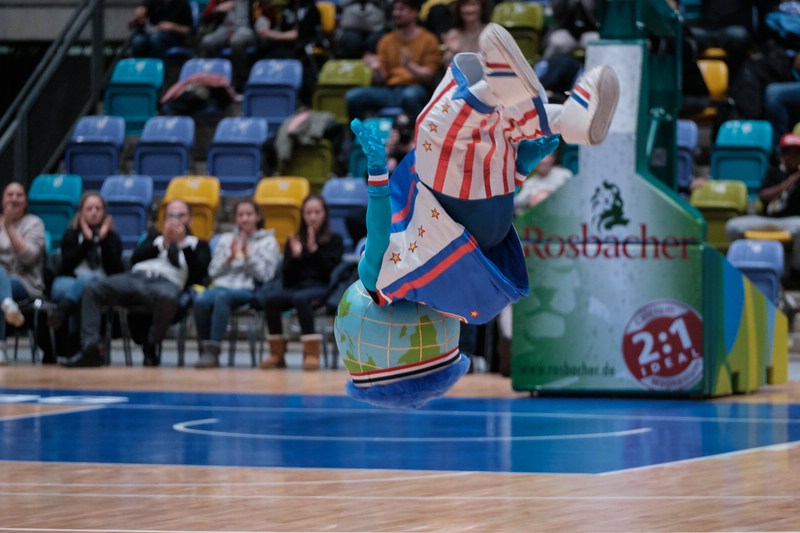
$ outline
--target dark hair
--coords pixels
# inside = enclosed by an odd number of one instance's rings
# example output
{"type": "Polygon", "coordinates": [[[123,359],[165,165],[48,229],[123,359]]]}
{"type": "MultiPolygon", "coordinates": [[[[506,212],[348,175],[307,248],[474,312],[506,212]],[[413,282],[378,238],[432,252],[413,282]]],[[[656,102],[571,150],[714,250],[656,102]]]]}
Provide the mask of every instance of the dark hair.
{"type": "Polygon", "coordinates": [[[264,217],[261,209],[259,205],[254,202],[256,201],[249,199],[243,199],[236,202],[233,207],[234,221],[235,221],[236,214],[240,205],[247,204],[252,206],[258,216],[258,221],[256,225],[256,229],[262,229],[264,226],[264,217]]]}
{"type": "MultiPolygon", "coordinates": [[[[462,5],[470,0],[456,0],[454,6],[454,11],[453,28],[464,28],[464,22],[460,10],[462,5]]],[[[481,10],[480,21],[484,24],[488,24],[490,21],[490,6],[488,0],[477,0],[480,4],[481,10]]]]}
{"type": "Polygon", "coordinates": [[[329,214],[328,207],[322,196],[312,193],[307,196],[303,201],[301,207],[301,216],[298,234],[304,246],[307,245],[308,229],[303,214],[307,203],[312,200],[318,200],[322,206],[324,213],[324,218],[321,226],[316,236],[317,243],[323,244],[327,243],[331,238],[331,234],[329,226],[329,214]]]}
{"type": "Polygon", "coordinates": [[[418,12],[420,11],[422,3],[421,0],[393,0],[392,5],[396,3],[401,3],[405,5],[409,8],[418,12]]]}
{"type": "Polygon", "coordinates": [[[75,230],[79,229],[80,225],[80,219],[83,207],[85,203],[88,199],[92,197],[96,197],[100,199],[104,211],[105,213],[106,208],[106,204],[105,199],[101,196],[99,192],[94,190],[90,190],[83,193],[79,201],[79,203],[74,216],[70,224],[70,227],[75,230]]]}

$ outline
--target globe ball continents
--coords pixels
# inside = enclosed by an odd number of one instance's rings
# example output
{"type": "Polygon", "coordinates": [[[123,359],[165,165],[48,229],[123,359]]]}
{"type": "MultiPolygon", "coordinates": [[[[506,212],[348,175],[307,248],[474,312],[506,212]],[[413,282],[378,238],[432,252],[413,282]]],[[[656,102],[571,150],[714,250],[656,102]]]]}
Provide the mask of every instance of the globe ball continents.
{"type": "Polygon", "coordinates": [[[360,281],[356,281],[346,291],[340,302],[334,326],[336,341],[345,366],[350,373],[355,375],[421,363],[457,351],[461,324],[457,319],[445,316],[429,307],[409,301],[401,301],[385,306],[378,306],[360,281]]]}

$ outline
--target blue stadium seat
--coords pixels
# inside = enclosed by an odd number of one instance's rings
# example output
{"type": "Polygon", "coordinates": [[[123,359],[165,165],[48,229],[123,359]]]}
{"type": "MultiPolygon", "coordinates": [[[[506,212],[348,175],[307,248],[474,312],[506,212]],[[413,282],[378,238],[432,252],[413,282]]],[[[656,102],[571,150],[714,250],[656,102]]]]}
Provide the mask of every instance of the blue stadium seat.
{"type": "Polygon", "coordinates": [[[747,185],[748,193],[752,195],[757,194],[768,168],[769,160],[772,150],[773,137],[771,124],[767,121],[761,120],[732,120],[723,123],[718,133],[711,155],[710,175],[716,180],[737,180],[742,181],[747,185]]]}
{"type": "Polygon", "coordinates": [[[570,170],[573,174],[577,174],[579,169],[579,149],[578,145],[562,144],[563,147],[562,152],[562,166],[570,170]]]}
{"type": "Polygon", "coordinates": [[[686,119],[679,119],[677,125],[677,155],[678,159],[677,180],[677,184],[680,191],[688,191],[691,183],[694,170],[695,154],[698,144],[698,129],[697,125],[694,121],[686,119]]]}
{"type": "Polygon", "coordinates": [[[125,122],[122,117],[108,116],[84,116],[78,121],[65,151],[65,164],[67,173],[79,175],[83,178],[85,189],[99,189],[105,177],[117,173],[119,168],[120,156],[125,140],[125,122]]]}
{"type": "Polygon", "coordinates": [[[193,58],[184,63],[179,74],[179,79],[184,80],[195,74],[207,73],[220,75],[226,78],[229,82],[232,78],[232,65],[229,60],[220,58],[193,58]]]}
{"type": "Polygon", "coordinates": [[[285,119],[296,111],[297,103],[297,95],[302,85],[303,67],[301,61],[293,59],[265,59],[256,62],[250,70],[249,77],[244,89],[243,98],[243,116],[265,118],[269,123],[270,132],[274,133],[285,119]]]}
{"type": "Polygon", "coordinates": [[[780,242],[772,240],[756,240],[740,239],[731,243],[726,255],[728,261],[736,267],[744,274],[765,294],[769,301],[777,304],[779,300],[781,287],[780,281],[784,270],[784,248],[780,242]]]}
{"type": "Polygon", "coordinates": [[[115,228],[121,237],[124,250],[133,250],[141,237],[146,231],[153,199],[153,181],[150,176],[134,175],[115,175],[107,177],[99,191],[106,203],[106,212],[112,216],[115,228]]]}
{"type": "Polygon", "coordinates": [[[268,134],[268,124],[266,119],[230,117],[224,119],[218,124],[207,154],[208,173],[219,178],[222,196],[251,196],[262,174],[262,153],[268,134]]]}
{"type": "Polygon", "coordinates": [[[113,71],[112,76],[106,88],[104,103],[104,112],[109,115],[124,117],[126,124],[126,133],[130,135],[139,135],[147,119],[157,114],[159,96],[164,80],[164,68],[163,63],[160,59],[144,58],[134,59],[130,58],[119,61],[113,71]]]}
{"type": "Polygon", "coordinates": [[[154,194],[163,195],[170,180],[176,176],[187,174],[189,169],[190,153],[194,143],[195,124],[191,117],[180,116],[170,117],[154,117],[147,122],[135,149],[134,156],[134,169],[136,174],[149,176],[153,179],[154,194]]]}
{"type": "Polygon", "coordinates": [[[322,189],[322,195],[328,207],[329,222],[331,231],[340,234],[344,240],[346,253],[354,250],[354,241],[347,230],[345,222],[346,217],[357,210],[366,208],[368,201],[367,181],[360,177],[344,177],[342,178],[330,178],[324,185],[322,189]]]}
{"type": "Polygon", "coordinates": [[[42,219],[46,229],[52,236],[52,249],[60,248],[61,238],[73,217],[79,203],[83,190],[83,184],[80,176],[71,174],[42,174],[35,177],[28,192],[28,210],[42,219]]]}

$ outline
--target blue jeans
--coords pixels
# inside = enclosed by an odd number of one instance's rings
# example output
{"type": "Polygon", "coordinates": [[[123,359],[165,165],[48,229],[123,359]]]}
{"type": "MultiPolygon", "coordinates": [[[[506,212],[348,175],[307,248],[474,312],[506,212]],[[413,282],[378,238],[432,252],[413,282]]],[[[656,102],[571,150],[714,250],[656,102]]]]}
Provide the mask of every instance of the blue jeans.
{"type": "Polygon", "coordinates": [[[360,87],[352,89],[346,93],[346,104],[349,117],[363,119],[371,114],[375,114],[381,109],[388,107],[401,107],[413,122],[427,103],[430,97],[429,92],[421,86],[410,85],[408,86],[380,87],[360,87]]]}
{"type": "MultiPolygon", "coordinates": [[[[4,268],[0,267],[0,302],[6,298],[11,297],[14,301],[19,302],[29,298],[29,294],[27,290],[20,280],[13,276],[8,274],[4,268]]],[[[0,341],[5,341],[6,337],[6,323],[4,315],[0,323],[0,341]]]]}
{"type": "Polygon", "coordinates": [[[778,82],[767,84],[764,95],[765,117],[771,124],[773,128],[773,146],[778,149],[780,136],[791,131],[796,121],[800,120],[800,82],[778,82]]]}
{"type": "MultiPolygon", "coordinates": [[[[98,273],[91,272],[80,275],[79,277],[61,276],[55,278],[51,291],[51,299],[55,302],[59,302],[63,300],[68,300],[75,304],[75,308],[79,309],[81,300],[85,286],[91,281],[100,277],[98,273]]],[[[78,334],[80,330],[80,314],[77,312],[68,317],[68,332],[78,334]]]]}
{"type": "Polygon", "coordinates": [[[200,296],[195,298],[193,305],[193,312],[199,341],[206,340],[221,342],[225,335],[232,311],[241,306],[250,302],[254,291],[247,289],[232,289],[217,287],[211,287],[203,292],[200,296]]]}
{"type": "Polygon", "coordinates": [[[135,57],[150,57],[164,60],[166,56],[166,51],[170,48],[183,45],[185,41],[184,37],[176,33],[166,32],[155,32],[151,33],[138,33],[133,36],[131,42],[132,55],[135,57]]]}

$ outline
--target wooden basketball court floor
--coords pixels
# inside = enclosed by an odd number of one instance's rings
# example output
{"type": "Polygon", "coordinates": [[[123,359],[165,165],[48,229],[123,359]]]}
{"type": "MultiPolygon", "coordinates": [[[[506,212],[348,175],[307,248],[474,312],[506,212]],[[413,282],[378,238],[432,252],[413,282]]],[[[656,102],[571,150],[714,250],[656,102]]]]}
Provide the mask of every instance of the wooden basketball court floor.
{"type": "Polygon", "coordinates": [[[535,398],[511,390],[509,380],[490,373],[465,375],[448,396],[419,411],[380,410],[350,400],[342,393],[347,376],[342,370],[301,371],[299,357],[292,356],[289,369],[269,372],[241,367],[205,371],[167,366],[156,368],[114,366],[96,369],[66,369],[20,361],[0,370],[0,531],[45,532],[334,531],[494,532],[561,531],[800,531],[800,382],[766,388],[753,395],[705,401],[617,398],[535,398]]]}

